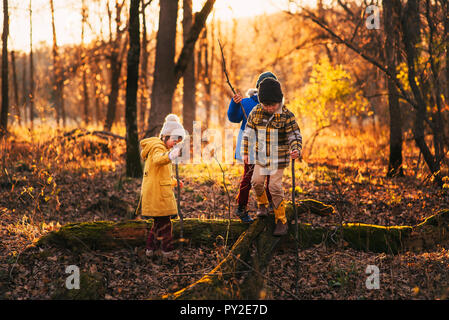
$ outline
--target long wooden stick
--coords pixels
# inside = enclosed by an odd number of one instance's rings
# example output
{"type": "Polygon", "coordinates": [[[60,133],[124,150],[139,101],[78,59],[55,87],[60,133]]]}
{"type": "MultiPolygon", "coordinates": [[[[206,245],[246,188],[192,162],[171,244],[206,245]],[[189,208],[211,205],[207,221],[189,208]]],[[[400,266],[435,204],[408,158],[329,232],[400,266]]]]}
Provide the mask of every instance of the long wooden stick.
{"type": "MultiPolygon", "coordinates": [[[[220,40],[218,39],[219,46],[221,51],[222,58],[223,70],[225,74],[227,81],[228,84],[234,95],[236,94],[236,92],[231,83],[227,72],[225,59],[223,49],[220,40]]],[[[244,115],[246,120],[248,119],[247,115],[241,102],[239,104],[244,115]]]]}
{"type": "Polygon", "coordinates": [[[299,289],[298,285],[299,279],[299,259],[298,255],[299,253],[299,233],[298,220],[298,216],[296,204],[296,200],[295,179],[295,159],[292,159],[292,202],[295,218],[295,234],[296,242],[295,240],[296,252],[296,279],[295,283],[296,295],[298,295],[299,289]]]}
{"type": "Polygon", "coordinates": [[[181,245],[182,247],[183,237],[183,216],[180,203],[180,184],[179,173],[178,162],[176,158],[175,166],[177,183],[177,200],[178,214],[180,218],[180,233],[181,245]]]}

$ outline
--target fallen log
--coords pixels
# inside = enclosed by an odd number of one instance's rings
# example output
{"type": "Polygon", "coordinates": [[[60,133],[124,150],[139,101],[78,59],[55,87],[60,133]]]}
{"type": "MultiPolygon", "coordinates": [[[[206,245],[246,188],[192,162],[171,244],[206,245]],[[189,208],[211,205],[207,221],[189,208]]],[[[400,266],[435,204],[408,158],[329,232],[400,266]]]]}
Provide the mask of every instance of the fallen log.
{"type": "MultiPolygon", "coordinates": [[[[393,253],[410,250],[414,251],[429,248],[447,239],[449,235],[449,208],[429,217],[419,224],[414,226],[385,226],[357,223],[346,223],[329,228],[318,227],[305,223],[299,223],[299,240],[301,249],[324,242],[328,245],[343,243],[355,249],[367,251],[393,253]]],[[[56,231],[51,232],[44,236],[36,243],[38,246],[49,245],[68,248],[74,250],[80,251],[88,249],[95,250],[113,250],[127,247],[144,246],[148,230],[152,227],[152,219],[149,220],[131,220],[122,222],[102,221],[67,224],[56,231]]],[[[228,244],[232,244],[242,235],[251,233],[248,225],[236,220],[215,219],[211,220],[190,218],[184,220],[185,241],[192,246],[202,245],[211,247],[218,237],[224,238],[229,228],[229,234],[228,244]]],[[[309,211],[315,214],[324,215],[334,214],[333,207],[314,200],[301,200],[296,202],[299,214],[309,211]]],[[[284,246],[288,246],[292,243],[294,232],[292,204],[288,203],[286,207],[287,218],[290,222],[289,235],[282,238],[280,243],[284,246]]],[[[261,220],[256,220],[256,226],[262,222],[264,231],[273,227],[273,218],[261,220]]],[[[174,219],[173,224],[174,238],[179,237],[179,219],[174,219]]],[[[262,241],[273,241],[274,238],[270,238],[262,241]]]]}
{"type": "MultiPolygon", "coordinates": [[[[219,299],[260,299],[263,287],[263,273],[269,263],[273,254],[281,242],[280,238],[273,237],[274,219],[258,220],[245,232],[238,239],[225,259],[208,274],[187,287],[174,293],[163,296],[162,299],[181,299],[186,300],[219,299]],[[243,271],[247,271],[239,282],[234,275],[239,274],[243,271]],[[250,251],[255,251],[252,256],[250,251]]],[[[299,225],[299,241],[302,248],[324,242],[329,245],[341,243],[360,250],[391,253],[395,254],[403,251],[428,249],[449,239],[449,209],[441,211],[415,226],[399,226],[387,227],[356,223],[343,224],[333,230],[321,228],[313,228],[309,225],[303,224],[299,225]]],[[[289,234],[282,239],[294,241],[294,225],[290,224],[289,234]]],[[[291,204],[286,210],[288,221],[292,221],[293,215],[291,204]]],[[[289,292],[293,298],[298,298],[293,294],[289,292]]],[[[304,209],[304,205],[299,207],[304,209]]]]}
{"type": "MultiPolygon", "coordinates": [[[[37,241],[36,246],[56,246],[70,249],[77,252],[88,250],[114,250],[124,248],[132,248],[145,245],[148,231],[150,230],[153,222],[152,220],[130,220],[123,222],[99,221],[68,224],[55,231],[49,233],[37,241]]],[[[243,232],[248,228],[248,225],[235,220],[230,221],[221,219],[210,220],[192,219],[184,219],[184,240],[188,245],[195,246],[201,246],[212,247],[219,237],[224,237],[229,224],[229,243],[233,243],[238,237],[243,232]]],[[[174,237],[178,239],[180,232],[179,220],[173,220],[173,229],[174,237]]]]}
{"type": "MultiPolygon", "coordinates": [[[[212,247],[220,237],[220,243],[229,229],[228,243],[234,243],[224,259],[210,272],[196,282],[185,288],[161,298],[168,299],[259,299],[263,284],[263,274],[275,251],[280,247],[291,247],[295,240],[295,228],[291,202],[286,207],[286,213],[289,224],[289,234],[281,238],[272,236],[274,225],[274,218],[257,219],[251,226],[236,220],[212,220],[184,219],[184,235],[190,246],[202,245],[212,247]]],[[[449,208],[427,218],[421,223],[414,226],[382,226],[357,223],[346,223],[329,228],[317,227],[304,223],[299,223],[299,248],[306,248],[319,244],[348,246],[358,250],[395,254],[407,251],[418,251],[430,248],[449,240],[449,208]]],[[[144,246],[147,233],[152,224],[151,220],[132,220],[118,223],[105,221],[70,224],[41,238],[37,243],[38,247],[48,245],[65,247],[77,251],[89,249],[98,250],[111,250],[127,247],[144,246]]],[[[334,208],[315,200],[302,200],[297,202],[298,213],[310,212],[322,215],[334,214],[334,208]]],[[[173,229],[175,238],[179,236],[179,220],[174,220],[173,229]]]]}

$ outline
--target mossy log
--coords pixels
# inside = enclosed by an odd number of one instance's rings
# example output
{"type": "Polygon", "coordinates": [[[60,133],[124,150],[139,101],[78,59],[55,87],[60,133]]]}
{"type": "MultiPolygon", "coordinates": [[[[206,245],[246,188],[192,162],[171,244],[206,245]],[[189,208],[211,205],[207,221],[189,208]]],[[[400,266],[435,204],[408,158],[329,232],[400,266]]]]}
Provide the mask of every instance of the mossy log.
{"type": "MultiPolygon", "coordinates": [[[[299,244],[302,249],[324,242],[328,245],[342,243],[353,248],[366,251],[396,253],[401,251],[426,249],[449,238],[449,208],[429,217],[419,224],[414,226],[385,226],[357,223],[347,223],[329,228],[312,226],[306,223],[299,223],[299,244]]],[[[147,220],[131,220],[122,222],[102,221],[67,224],[56,231],[51,232],[41,238],[36,245],[40,246],[49,245],[67,248],[75,251],[92,250],[114,250],[122,248],[131,248],[145,244],[147,234],[152,225],[152,219],[147,220]]],[[[233,244],[239,237],[253,232],[251,227],[255,227],[262,223],[264,230],[272,230],[274,226],[274,218],[258,220],[250,226],[237,220],[217,219],[212,220],[192,219],[184,219],[184,240],[187,245],[213,247],[216,242],[223,243],[229,230],[227,245],[233,244]]],[[[308,211],[315,214],[324,215],[330,215],[334,213],[333,207],[314,200],[301,200],[297,202],[298,215],[308,211]]],[[[281,238],[280,245],[285,246],[293,245],[295,230],[293,209],[291,203],[287,203],[286,212],[289,223],[289,236],[281,238]]],[[[176,218],[173,222],[173,229],[174,237],[178,239],[180,232],[180,222],[176,218]]],[[[273,241],[278,238],[270,238],[265,241],[273,241]]],[[[267,231],[263,236],[271,233],[267,231]]]]}
{"type": "MultiPolygon", "coordinates": [[[[262,274],[268,265],[275,250],[281,244],[291,244],[295,238],[295,225],[290,223],[288,236],[281,238],[273,237],[274,219],[269,218],[256,221],[236,242],[225,259],[209,273],[196,282],[177,292],[163,296],[164,299],[184,299],[188,300],[199,299],[259,299],[263,288],[262,274]],[[237,283],[235,275],[243,272],[244,276],[237,283]],[[251,256],[251,250],[255,252],[251,256]]],[[[395,226],[391,227],[354,223],[347,223],[333,229],[314,228],[306,224],[299,224],[299,243],[302,249],[323,242],[329,245],[340,243],[361,250],[378,252],[397,253],[408,250],[419,250],[432,247],[449,239],[449,210],[445,209],[428,218],[423,222],[415,226],[395,226]]],[[[287,207],[287,221],[294,221],[294,213],[291,205],[287,207]]],[[[300,204],[297,210],[304,210],[304,204],[300,204]]]]}
{"type": "MultiPolygon", "coordinates": [[[[250,225],[234,220],[210,220],[184,219],[184,236],[188,241],[188,245],[194,246],[203,245],[211,247],[219,240],[221,245],[228,231],[228,244],[234,243],[227,256],[209,273],[193,284],[177,292],[164,296],[165,299],[258,299],[263,283],[261,276],[268,265],[275,250],[281,246],[293,246],[295,239],[295,229],[293,208],[290,202],[286,207],[286,212],[289,223],[289,234],[283,237],[273,237],[274,217],[258,219],[250,225]],[[243,277],[236,277],[240,273],[243,277]]],[[[393,226],[389,227],[357,223],[347,223],[329,228],[317,227],[304,223],[298,224],[300,248],[306,248],[316,244],[339,245],[348,246],[359,250],[397,254],[401,252],[428,249],[449,239],[449,209],[445,209],[414,226],[393,226]]],[[[37,246],[52,245],[65,247],[77,251],[86,249],[107,250],[144,245],[147,233],[152,224],[152,220],[133,220],[117,223],[104,221],[73,224],[66,225],[59,230],[48,234],[39,240],[37,246]]],[[[308,211],[324,216],[334,214],[334,208],[314,200],[302,200],[297,202],[298,215],[308,211]]],[[[179,236],[180,221],[175,219],[173,225],[175,238],[179,236]]]]}
{"type": "MultiPolygon", "coordinates": [[[[42,246],[48,245],[67,248],[78,252],[88,250],[114,250],[122,248],[132,248],[145,245],[148,232],[151,228],[152,224],[152,220],[131,220],[123,222],[100,221],[68,224],[62,227],[57,231],[51,232],[40,239],[35,245],[42,246]]],[[[223,243],[226,237],[227,231],[229,228],[228,243],[232,244],[239,236],[243,232],[248,228],[248,224],[243,224],[236,220],[228,220],[218,219],[214,220],[184,219],[183,223],[184,241],[187,245],[196,246],[202,245],[212,247],[216,242],[223,243]]],[[[179,238],[180,230],[180,223],[176,218],[173,222],[173,231],[175,239],[179,238]]]]}

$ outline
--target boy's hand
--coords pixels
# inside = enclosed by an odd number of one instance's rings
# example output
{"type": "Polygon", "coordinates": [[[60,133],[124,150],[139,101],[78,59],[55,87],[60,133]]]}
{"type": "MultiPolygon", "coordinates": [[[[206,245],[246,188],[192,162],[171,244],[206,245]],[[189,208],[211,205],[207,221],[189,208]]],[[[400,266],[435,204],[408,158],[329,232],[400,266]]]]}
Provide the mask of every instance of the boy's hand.
{"type": "Polygon", "coordinates": [[[182,180],[179,180],[180,189],[181,188],[185,187],[184,186],[184,184],[182,180]]]}
{"type": "Polygon", "coordinates": [[[296,159],[299,158],[299,150],[293,150],[291,153],[291,157],[292,159],[296,159]]]}
{"type": "Polygon", "coordinates": [[[239,104],[242,100],[243,98],[240,92],[237,92],[233,97],[233,101],[237,104],[239,104]]]}
{"type": "Polygon", "coordinates": [[[244,155],[243,158],[244,163],[247,164],[248,164],[249,160],[248,155],[244,155]]]}

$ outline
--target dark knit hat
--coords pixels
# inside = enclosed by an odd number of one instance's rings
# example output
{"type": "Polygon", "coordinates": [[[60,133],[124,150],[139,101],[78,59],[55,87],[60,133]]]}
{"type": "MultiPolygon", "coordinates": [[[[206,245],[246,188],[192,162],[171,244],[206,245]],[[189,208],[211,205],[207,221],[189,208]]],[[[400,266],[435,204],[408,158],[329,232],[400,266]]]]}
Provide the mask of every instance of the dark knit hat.
{"type": "Polygon", "coordinates": [[[258,96],[260,103],[267,104],[271,104],[278,103],[282,102],[283,98],[283,95],[280,82],[270,77],[265,79],[260,83],[259,88],[258,96]]]}
{"type": "Polygon", "coordinates": [[[273,78],[277,80],[277,77],[271,72],[268,71],[260,74],[256,83],[256,88],[258,89],[261,82],[265,79],[271,77],[269,78],[273,78]]]}

